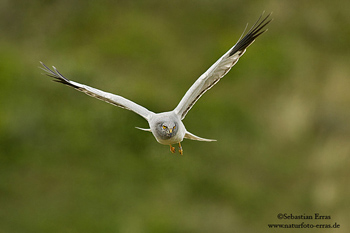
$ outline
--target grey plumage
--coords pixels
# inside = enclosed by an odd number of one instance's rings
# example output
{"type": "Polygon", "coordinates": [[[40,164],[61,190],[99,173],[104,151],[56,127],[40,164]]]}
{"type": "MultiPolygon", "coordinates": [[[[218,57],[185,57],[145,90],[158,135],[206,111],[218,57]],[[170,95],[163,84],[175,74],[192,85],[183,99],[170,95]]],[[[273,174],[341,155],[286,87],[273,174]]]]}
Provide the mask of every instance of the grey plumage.
{"type": "Polygon", "coordinates": [[[186,93],[178,105],[174,110],[181,118],[182,121],[188,112],[202,95],[216,84],[223,77],[228,73],[233,66],[237,63],[239,59],[245,52],[248,46],[252,44],[258,36],[265,32],[267,30],[262,30],[271,20],[265,21],[269,18],[270,14],[269,13],[260,23],[261,15],[253,26],[243,38],[238,41],[235,45],[213,64],[206,72],[199,77],[186,93]]]}
{"type": "Polygon", "coordinates": [[[247,49],[255,40],[255,39],[266,31],[265,27],[270,21],[270,14],[261,20],[262,15],[251,28],[243,38],[242,38],[220,58],[203,74],[199,77],[186,93],[174,110],[169,112],[155,113],[123,97],[96,89],[89,86],[72,81],[66,78],[53,66],[53,71],[41,62],[42,66],[40,68],[44,70],[48,76],[54,78],[54,81],[70,86],[86,94],[114,105],[126,109],[130,110],[138,114],[148,121],[150,129],[137,128],[142,130],[151,132],[159,143],[169,145],[172,152],[176,149],[171,145],[178,143],[182,155],[182,148],[180,143],[184,138],[202,141],[216,141],[211,139],[205,139],[197,136],[187,131],[182,121],[188,112],[202,95],[217,83],[237,62],[247,49]]]}

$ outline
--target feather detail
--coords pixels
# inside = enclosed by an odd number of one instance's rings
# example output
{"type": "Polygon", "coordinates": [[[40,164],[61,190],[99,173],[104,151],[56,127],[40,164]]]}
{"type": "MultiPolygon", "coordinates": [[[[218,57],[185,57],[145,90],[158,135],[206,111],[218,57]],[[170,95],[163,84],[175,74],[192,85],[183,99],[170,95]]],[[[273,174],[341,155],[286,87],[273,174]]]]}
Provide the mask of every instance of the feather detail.
{"type": "Polygon", "coordinates": [[[204,141],[208,142],[217,141],[214,139],[207,139],[199,137],[189,132],[186,132],[185,136],[184,137],[184,138],[194,140],[200,141],[204,141]]]}
{"type": "Polygon", "coordinates": [[[189,89],[174,110],[175,113],[179,116],[181,120],[185,118],[186,115],[193,106],[202,95],[220,81],[221,78],[224,77],[237,62],[241,56],[245,53],[246,49],[254,42],[257,37],[264,33],[267,29],[264,30],[264,27],[272,21],[267,19],[272,15],[268,14],[266,17],[261,20],[262,14],[256,22],[247,33],[244,37],[242,33],[242,35],[238,42],[220,58],[203,74],[201,75],[189,89]]]}

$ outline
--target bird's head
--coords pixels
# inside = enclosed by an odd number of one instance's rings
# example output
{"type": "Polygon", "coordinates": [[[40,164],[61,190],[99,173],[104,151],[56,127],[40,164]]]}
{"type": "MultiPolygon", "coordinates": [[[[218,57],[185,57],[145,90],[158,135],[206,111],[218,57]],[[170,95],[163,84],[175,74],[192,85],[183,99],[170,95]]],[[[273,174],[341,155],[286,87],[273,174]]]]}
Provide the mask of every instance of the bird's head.
{"type": "Polygon", "coordinates": [[[157,130],[161,137],[169,139],[170,138],[176,135],[177,131],[178,131],[178,127],[176,123],[171,121],[167,121],[165,122],[160,122],[157,126],[157,130]]]}

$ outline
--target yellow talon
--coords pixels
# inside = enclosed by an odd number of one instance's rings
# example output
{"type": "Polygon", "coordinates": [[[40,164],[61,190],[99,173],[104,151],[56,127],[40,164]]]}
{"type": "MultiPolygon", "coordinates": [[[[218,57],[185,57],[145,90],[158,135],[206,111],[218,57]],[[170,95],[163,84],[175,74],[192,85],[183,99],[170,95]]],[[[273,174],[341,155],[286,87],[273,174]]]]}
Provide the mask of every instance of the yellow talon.
{"type": "Polygon", "coordinates": [[[180,155],[183,155],[183,150],[180,142],[178,143],[179,145],[179,151],[180,155]]]}
{"type": "Polygon", "coordinates": [[[173,145],[168,145],[170,146],[170,151],[173,153],[175,153],[175,147],[171,146],[173,145]]]}

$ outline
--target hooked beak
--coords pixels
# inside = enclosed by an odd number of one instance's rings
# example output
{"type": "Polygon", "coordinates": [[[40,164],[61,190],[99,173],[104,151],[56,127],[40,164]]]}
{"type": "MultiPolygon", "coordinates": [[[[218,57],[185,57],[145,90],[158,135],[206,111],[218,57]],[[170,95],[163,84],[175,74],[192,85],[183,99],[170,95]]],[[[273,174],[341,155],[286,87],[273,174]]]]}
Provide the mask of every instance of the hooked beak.
{"type": "Polygon", "coordinates": [[[172,133],[173,129],[171,128],[169,129],[170,135],[172,133]]]}

